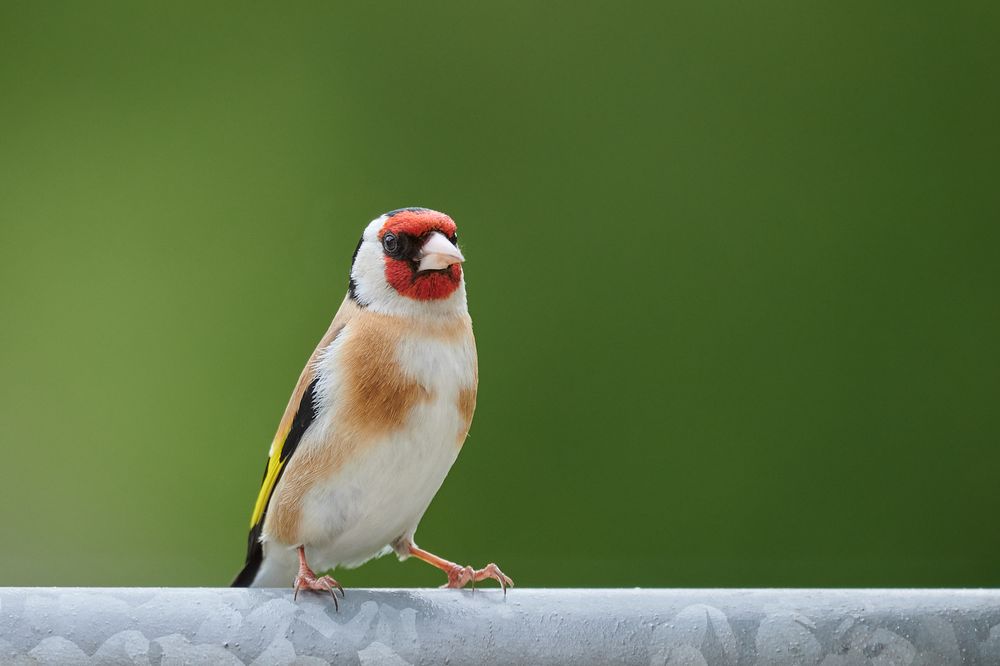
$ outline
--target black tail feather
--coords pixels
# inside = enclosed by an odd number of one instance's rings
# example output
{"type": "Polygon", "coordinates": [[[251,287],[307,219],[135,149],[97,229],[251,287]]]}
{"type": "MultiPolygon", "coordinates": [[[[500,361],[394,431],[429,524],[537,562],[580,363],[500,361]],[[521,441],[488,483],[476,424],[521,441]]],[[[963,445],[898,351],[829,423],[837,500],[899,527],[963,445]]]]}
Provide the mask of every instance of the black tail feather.
{"type": "Polygon", "coordinates": [[[230,587],[249,587],[256,577],[263,562],[263,549],[260,539],[263,520],[250,531],[248,538],[248,542],[246,562],[243,568],[237,575],[230,585],[230,587]]]}

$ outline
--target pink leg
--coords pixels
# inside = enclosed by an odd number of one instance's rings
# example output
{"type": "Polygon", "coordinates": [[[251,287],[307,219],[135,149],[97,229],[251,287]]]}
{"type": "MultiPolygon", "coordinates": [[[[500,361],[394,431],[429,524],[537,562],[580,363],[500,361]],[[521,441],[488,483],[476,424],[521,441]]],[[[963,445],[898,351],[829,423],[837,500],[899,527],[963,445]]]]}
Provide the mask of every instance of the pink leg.
{"type": "Polygon", "coordinates": [[[299,571],[293,582],[294,590],[293,599],[297,599],[297,595],[300,589],[304,589],[322,592],[329,592],[332,596],[335,604],[335,608],[339,611],[339,605],[334,589],[338,589],[344,597],[344,589],[336,580],[327,575],[321,577],[317,577],[313,570],[308,565],[305,557],[304,546],[298,546],[299,567],[299,571]]]}
{"type": "Polygon", "coordinates": [[[470,566],[463,567],[410,544],[408,550],[411,555],[444,571],[448,576],[448,583],[440,587],[447,588],[462,588],[471,581],[474,589],[476,582],[489,578],[495,579],[500,583],[505,595],[508,587],[514,587],[513,581],[500,570],[495,563],[491,563],[476,571],[470,566]]]}

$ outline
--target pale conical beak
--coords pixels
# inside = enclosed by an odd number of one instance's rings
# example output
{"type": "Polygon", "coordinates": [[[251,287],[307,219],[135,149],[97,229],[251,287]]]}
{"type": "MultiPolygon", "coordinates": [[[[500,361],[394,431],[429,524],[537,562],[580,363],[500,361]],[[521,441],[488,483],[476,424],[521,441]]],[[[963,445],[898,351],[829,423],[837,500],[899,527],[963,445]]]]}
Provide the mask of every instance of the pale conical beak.
{"type": "Polygon", "coordinates": [[[445,269],[454,264],[464,262],[464,258],[459,249],[448,240],[441,232],[433,231],[420,249],[418,271],[445,269]]]}

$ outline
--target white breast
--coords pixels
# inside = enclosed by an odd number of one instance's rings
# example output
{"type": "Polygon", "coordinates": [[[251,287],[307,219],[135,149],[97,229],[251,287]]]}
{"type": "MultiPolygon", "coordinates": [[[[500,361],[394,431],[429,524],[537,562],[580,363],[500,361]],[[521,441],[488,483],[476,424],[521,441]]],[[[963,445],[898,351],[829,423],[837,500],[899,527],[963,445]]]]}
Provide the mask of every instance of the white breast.
{"type": "Polygon", "coordinates": [[[470,336],[455,340],[445,340],[437,337],[409,336],[401,341],[398,350],[398,360],[404,371],[431,392],[447,394],[456,399],[460,390],[472,386],[475,381],[475,348],[470,336]]]}
{"type": "MultiPolygon", "coordinates": [[[[406,335],[397,347],[397,361],[405,373],[426,389],[429,399],[416,405],[401,429],[368,446],[325,482],[318,483],[304,498],[302,524],[303,540],[311,552],[310,559],[317,567],[354,566],[388,551],[388,544],[399,537],[411,538],[422,516],[445,478],[459,451],[459,437],[467,426],[458,408],[459,391],[474,386],[476,369],[474,341],[470,335],[451,341],[429,336],[406,335]]],[[[324,359],[324,393],[328,402],[320,408],[333,410],[334,418],[324,421],[335,429],[339,373],[327,371],[336,370],[338,345],[334,345],[324,359]]]]}

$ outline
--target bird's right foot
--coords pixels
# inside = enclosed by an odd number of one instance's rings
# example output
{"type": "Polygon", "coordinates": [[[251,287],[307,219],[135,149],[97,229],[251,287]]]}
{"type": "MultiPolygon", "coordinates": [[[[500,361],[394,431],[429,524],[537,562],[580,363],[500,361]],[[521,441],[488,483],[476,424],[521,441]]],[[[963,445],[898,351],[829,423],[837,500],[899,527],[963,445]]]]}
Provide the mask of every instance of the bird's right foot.
{"type": "Polygon", "coordinates": [[[302,589],[321,592],[327,592],[331,594],[335,604],[335,608],[339,610],[339,605],[335,590],[339,590],[344,597],[344,591],[342,586],[334,579],[328,575],[317,577],[312,571],[302,572],[301,570],[294,580],[294,594],[293,599],[297,599],[298,592],[302,589]]]}
{"type": "Polygon", "coordinates": [[[340,583],[328,575],[318,576],[308,565],[305,559],[304,548],[300,546],[298,550],[300,564],[299,571],[293,582],[294,593],[293,600],[297,600],[297,596],[300,589],[330,593],[335,603],[335,609],[339,611],[339,604],[335,590],[339,590],[342,597],[346,596],[343,588],[340,583]]]}

